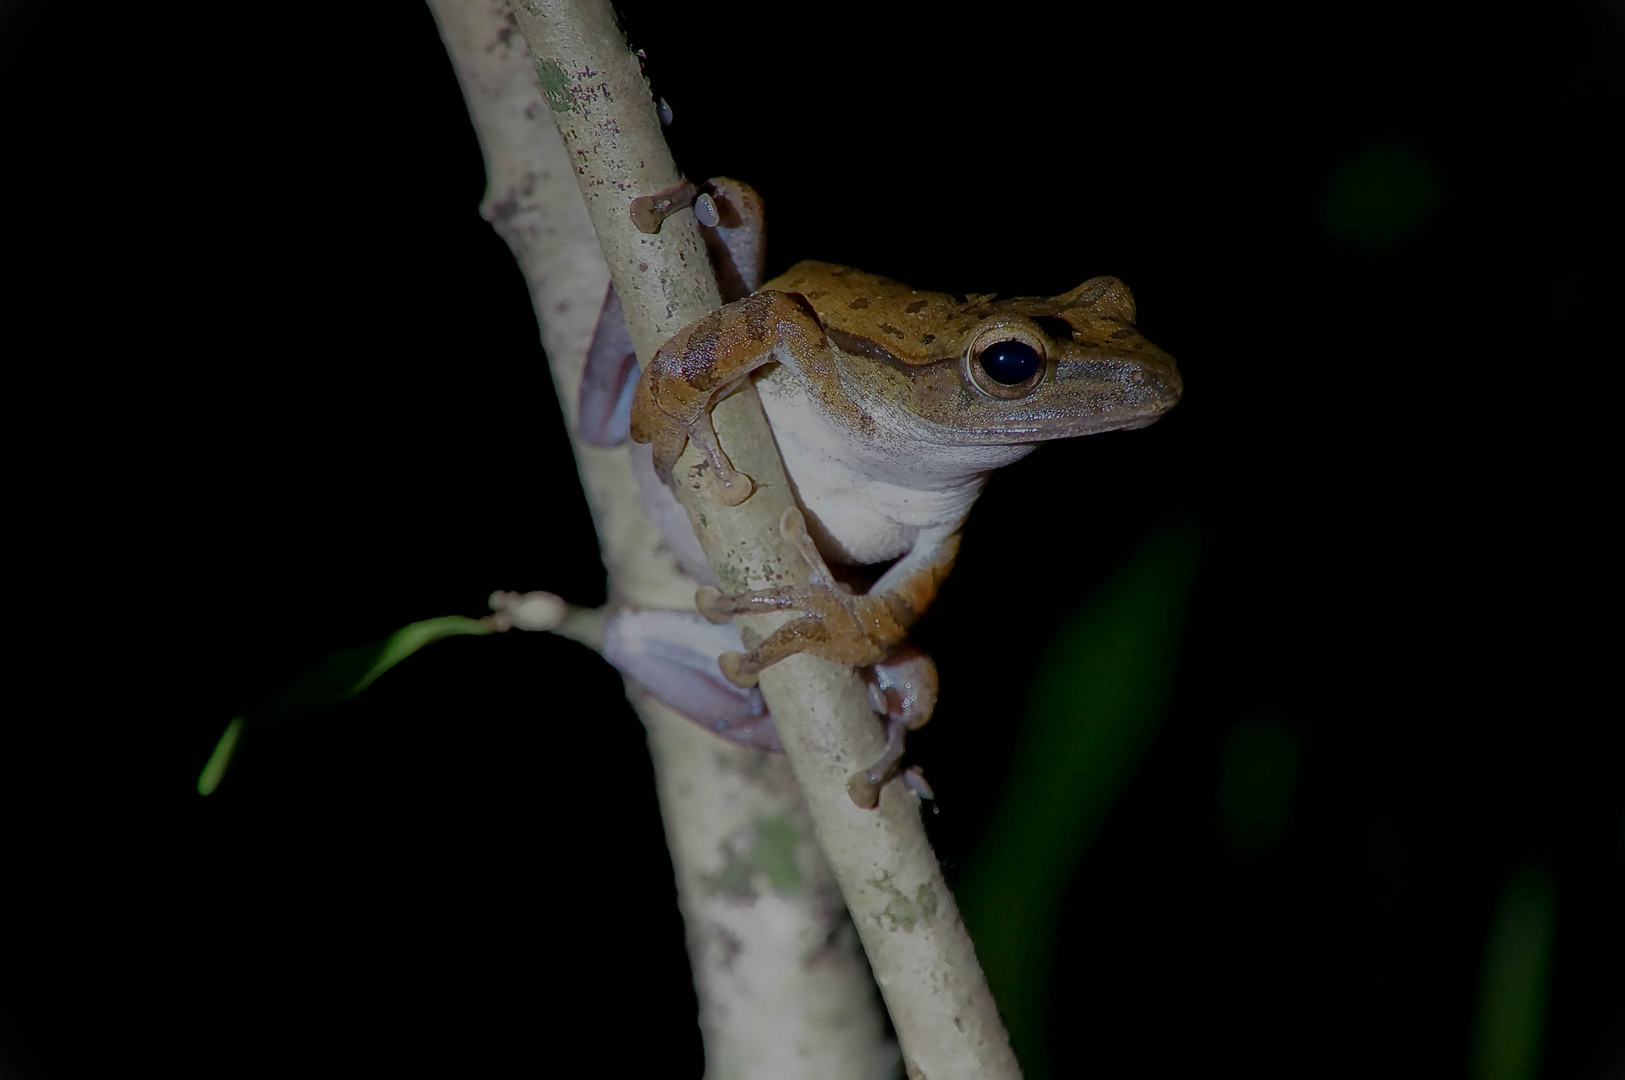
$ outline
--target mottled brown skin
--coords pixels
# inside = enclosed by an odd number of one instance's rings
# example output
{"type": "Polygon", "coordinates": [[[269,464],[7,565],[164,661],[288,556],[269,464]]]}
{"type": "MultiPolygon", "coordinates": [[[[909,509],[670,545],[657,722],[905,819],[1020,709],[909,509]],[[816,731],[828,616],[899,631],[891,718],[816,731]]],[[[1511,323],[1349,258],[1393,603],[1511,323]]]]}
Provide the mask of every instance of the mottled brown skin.
{"type": "Polygon", "coordinates": [[[970,343],[970,339],[991,316],[1052,316],[1068,322],[1077,343],[1100,346],[1121,342],[1126,332],[1134,335],[1135,307],[1132,294],[1120,280],[1107,276],[1094,278],[1063,295],[1050,298],[1021,297],[1000,301],[991,294],[973,294],[963,299],[947,294],[916,290],[901,282],[837,265],[807,260],[765,285],[763,289],[801,294],[819,312],[824,328],[839,340],[842,335],[852,335],[882,347],[890,359],[911,367],[957,358],[970,343]]]}
{"type": "Polygon", "coordinates": [[[715,437],[709,409],[753,371],[777,359],[790,362],[829,415],[860,429],[868,418],[842,381],[842,357],[832,355],[831,343],[845,353],[846,376],[876,396],[893,396],[892,406],[948,428],[977,432],[977,440],[991,444],[1025,442],[1145,425],[1170,406],[1181,390],[1173,359],[1137,332],[1133,293],[1116,277],[1097,277],[1058,297],[996,299],[989,293],[964,298],[913,289],[902,282],[811,259],[798,264],[753,295],[702,317],[663,346],[638,383],[632,411],[632,438],[653,443],[657,473],[666,478],[690,438],[706,457],[721,501],[736,506],[749,495],[748,479],[735,472],[715,437]],[[1046,346],[1052,361],[1072,364],[1130,362],[1164,373],[1166,378],[1147,387],[1133,420],[1103,423],[1093,403],[1081,397],[1074,403],[1077,417],[1060,410],[1023,419],[998,402],[968,403],[960,359],[980,337],[996,328],[1046,346]],[[1039,320],[1061,325],[1067,332],[1057,336],[1039,320]]]}
{"type": "MultiPolygon", "coordinates": [[[[877,562],[903,555],[869,593],[857,596],[841,589],[807,536],[808,522],[788,513],[780,529],[806,555],[816,583],[727,597],[709,588],[696,597],[701,611],[719,623],[734,615],[794,609],[806,615],[777,629],[750,652],[719,657],[724,675],[740,686],[755,686],[758,671],[798,651],[861,668],[887,660],[930,605],[958,554],[960,524],[988,471],[1048,439],[1145,426],[1177,402],[1182,386],[1173,360],[1137,332],[1133,296],[1117,278],[1097,277],[1058,297],[997,300],[990,294],[959,297],[913,289],[900,282],[829,263],[800,263],[756,293],[697,320],[660,349],[633,393],[631,432],[636,441],[652,443],[656,473],[666,480],[689,440],[702,452],[717,499],[734,506],[750,496],[750,479],[732,468],[710,420],[712,406],[758,369],[776,362],[793,373],[799,390],[786,398],[782,375],[768,382],[791,411],[774,415],[775,432],[788,462],[793,444],[810,472],[791,472],[820,543],[853,562],[877,562]],[[1042,361],[1034,374],[1008,386],[978,367],[984,349],[999,341],[1019,341],[1042,361]],[[895,501],[901,515],[873,524],[874,507],[895,501]],[[853,486],[846,487],[841,463],[852,463],[853,486]]],[[[887,723],[900,748],[900,729],[923,723],[935,698],[936,670],[922,654],[912,662],[917,685],[928,692],[907,723],[894,714],[887,723]]],[[[890,749],[883,770],[854,784],[853,797],[861,805],[896,764],[890,749]]]]}
{"type": "Polygon", "coordinates": [[[782,625],[746,654],[735,654],[723,664],[724,673],[739,686],[754,686],[758,671],[798,652],[806,652],[832,662],[858,667],[873,665],[891,655],[932,602],[956,560],[961,538],[956,534],[934,552],[925,565],[882,594],[856,595],[822,585],[780,587],[747,594],[726,595],[710,590],[703,592],[699,607],[707,617],[720,622],[739,614],[762,614],[788,609],[799,610],[810,616],[782,625]]]}
{"type": "MultiPolygon", "coordinates": [[[[885,592],[856,596],[844,590],[817,585],[778,588],[751,594],[724,595],[711,586],[700,589],[696,597],[697,608],[711,621],[721,623],[738,614],[759,614],[787,608],[801,610],[805,616],[779,628],[746,654],[727,652],[718,657],[720,670],[731,682],[746,687],[755,685],[760,670],[800,651],[834,662],[868,669],[872,708],[886,719],[887,745],[878,759],[849,778],[846,788],[855,804],[867,810],[877,807],[881,788],[897,773],[903,753],[905,732],[922,727],[931,717],[939,692],[938,672],[930,656],[905,641],[906,632],[930,604],[958,554],[959,534],[949,537],[918,570],[885,592]]],[[[791,509],[780,522],[781,533],[802,553],[817,581],[836,581],[807,533],[801,512],[791,509]]],[[[934,797],[917,767],[905,778],[910,788],[927,798],[934,797]]]]}
{"type": "Polygon", "coordinates": [[[816,317],[788,293],[764,290],[701,317],[664,344],[636,386],[631,413],[631,437],[638,443],[651,443],[656,474],[667,480],[690,439],[707,458],[717,487],[715,494],[725,505],[737,505],[750,495],[750,479],[735,471],[719,444],[710,413],[716,401],[730,393],[755,369],[772,361],[774,349],[789,348],[802,358],[802,370],[809,379],[839,382],[829,344],[816,317]]]}

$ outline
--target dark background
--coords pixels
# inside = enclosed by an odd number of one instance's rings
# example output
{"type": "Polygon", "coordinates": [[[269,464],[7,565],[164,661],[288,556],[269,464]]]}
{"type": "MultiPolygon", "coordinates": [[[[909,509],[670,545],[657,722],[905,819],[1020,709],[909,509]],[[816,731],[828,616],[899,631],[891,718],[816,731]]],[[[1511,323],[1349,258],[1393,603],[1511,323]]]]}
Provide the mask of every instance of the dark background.
{"type": "MultiPolygon", "coordinates": [[[[1618,5],[1373,5],[1315,10],[1006,4],[956,20],[933,8],[625,9],[686,175],[746,177],[770,204],[771,273],[813,256],[951,292],[1058,293],[1099,272],[1130,282],[1148,335],[1181,360],[1186,401],[1151,430],[1049,447],[998,477],[974,515],[959,568],[919,635],[946,673],[942,708],[913,745],[941,797],[930,828],[952,875],[969,872],[1017,739],[1025,692],[1044,643],[1148,538],[1183,529],[1200,551],[1171,702],[1143,759],[1076,869],[1054,955],[1048,1052],[1057,1075],[1140,1076],[1237,1065],[1253,1075],[1466,1075],[1481,961],[1498,899],[1521,867],[1552,883],[1552,978],[1541,1076],[1590,1080],[1625,1075],[1625,811],[1616,702],[1600,693],[1614,658],[1616,472],[1603,457],[1618,360],[1622,22],[1618,5]],[[1286,818],[1239,849],[1219,797],[1237,745],[1261,731],[1286,751],[1286,818]]],[[[643,740],[612,672],[579,647],[540,635],[447,641],[424,651],[350,705],[252,735],[217,796],[198,798],[194,778],[224,724],[325,655],[435,614],[479,614],[491,588],[550,588],[581,604],[603,600],[602,573],[518,271],[477,212],[484,172],[456,85],[425,7],[334,3],[321,10],[226,8],[165,13],[0,7],[13,534],[17,540],[12,703],[0,752],[0,1077],[73,1077],[136,1061],[170,1074],[545,1070],[560,1042],[610,1072],[701,1075],[693,997],[643,740]]]]}

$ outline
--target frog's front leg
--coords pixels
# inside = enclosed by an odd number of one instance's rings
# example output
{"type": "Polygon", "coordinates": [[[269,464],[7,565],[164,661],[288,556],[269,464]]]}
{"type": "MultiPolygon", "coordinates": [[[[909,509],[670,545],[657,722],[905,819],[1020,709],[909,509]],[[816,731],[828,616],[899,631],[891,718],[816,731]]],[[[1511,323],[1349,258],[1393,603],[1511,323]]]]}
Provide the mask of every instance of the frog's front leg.
{"type": "Polygon", "coordinates": [[[828,340],[818,320],[799,295],[766,290],[727,305],[694,322],[661,347],[638,381],[632,405],[631,432],[634,441],[651,444],[657,474],[667,481],[686,444],[692,440],[709,464],[718,500],[730,506],[743,502],[751,492],[750,478],[736,471],[718,441],[710,413],[716,402],[739,386],[756,369],[775,360],[792,364],[808,381],[830,383],[838,380],[828,340]]]}
{"type": "MultiPolygon", "coordinates": [[[[803,616],[781,625],[747,653],[724,653],[718,660],[724,674],[738,686],[755,686],[759,671],[797,652],[806,652],[832,662],[864,668],[889,658],[903,641],[909,628],[924,614],[953,565],[961,539],[957,530],[944,529],[926,534],[863,595],[850,594],[835,585],[820,559],[813,563],[815,583],[727,596],[708,586],[696,594],[697,607],[708,619],[719,623],[739,614],[761,614],[789,609],[802,611],[803,616]]],[[[781,521],[781,532],[805,552],[812,549],[800,513],[791,512],[781,521]]]]}

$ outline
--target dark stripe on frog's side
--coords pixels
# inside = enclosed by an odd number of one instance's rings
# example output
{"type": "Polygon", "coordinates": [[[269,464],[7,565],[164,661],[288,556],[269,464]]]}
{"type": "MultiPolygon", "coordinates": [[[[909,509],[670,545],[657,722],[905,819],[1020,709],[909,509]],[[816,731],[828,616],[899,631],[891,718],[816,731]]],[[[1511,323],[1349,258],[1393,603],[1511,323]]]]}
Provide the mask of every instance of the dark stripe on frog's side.
{"type": "Polygon", "coordinates": [[[764,289],[805,295],[818,306],[825,330],[846,327],[846,332],[875,334],[880,327],[892,340],[884,348],[888,355],[910,365],[934,362],[932,344],[944,336],[943,327],[956,322],[966,314],[964,303],[951,295],[915,290],[903,283],[846,267],[816,262],[804,262],[764,285],[764,289]]]}
{"type": "MultiPolygon", "coordinates": [[[[859,356],[888,364],[906,372],[912,367],[917,367],[922,365],[911,365],[891,352],[884,346],[868,338],[832,327],[826,325],[824,329],[831,341],[844,353],[854,356],[859,356]]],[[[926,361],[926,363],[934,363],[951,357],[943,356],[926,361]]]]}
{"type": "Polygon", "coordinates": [[[939,357],[928,362],[910,364],[870,339],[825,326],[825,333],[836,347],[849,356],[860,357],[885,366],[902,375],[912,394],[919,394],[924,387],[941,385],[943,365],[947,365],[948,371],[947,380],[957,392],[969,393],[959,376],[957,355],[939,357]]]}
{"type": "Polygon", "coordinates": [[[871,359],[896,365],[901,365],[901,361],[876,342],[860,336],[825,325],[824,329],[830,340],[846,354],[871,359]]]}
{"type": "Polygon", "coordinates": [[[1138,350],[1143,344],[1134,328],[1135,311],[1131,291],[1114,277],[1097,277],[1060,296],[998,298],[993,294],[970,294],[963,297],[911,289],[901,282],[830,264],[805,262],[763,287],[794,294],[804,293],[823,310],[819,320],[833,341],[848,353],[908,367],[935,364],[957,356],[976,327],[991,316],[1018,315],[1032,319],[1053,340],[1087,347],[1138,350]]]}

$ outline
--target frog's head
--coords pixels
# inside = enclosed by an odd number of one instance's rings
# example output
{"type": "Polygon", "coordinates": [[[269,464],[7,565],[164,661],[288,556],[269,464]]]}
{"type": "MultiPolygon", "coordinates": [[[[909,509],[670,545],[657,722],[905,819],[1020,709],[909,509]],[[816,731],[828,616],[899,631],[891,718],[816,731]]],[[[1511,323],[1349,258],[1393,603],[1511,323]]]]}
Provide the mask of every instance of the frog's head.
{"type": "Polygon", "coordinates": [[[982,445],[1026,443],[1147,426],[1179,402],[1183,385],[1174,359],[1137,332],[1133,294],[1118,278],[1097,276],[1064,295],[1051,298],[1022,297],[998,301],[989,296],[970,296],[942,336],[938,357],[908,368],[913,384],[912,407],[924,420],[959,432],[960,440],[982,445]]]}

